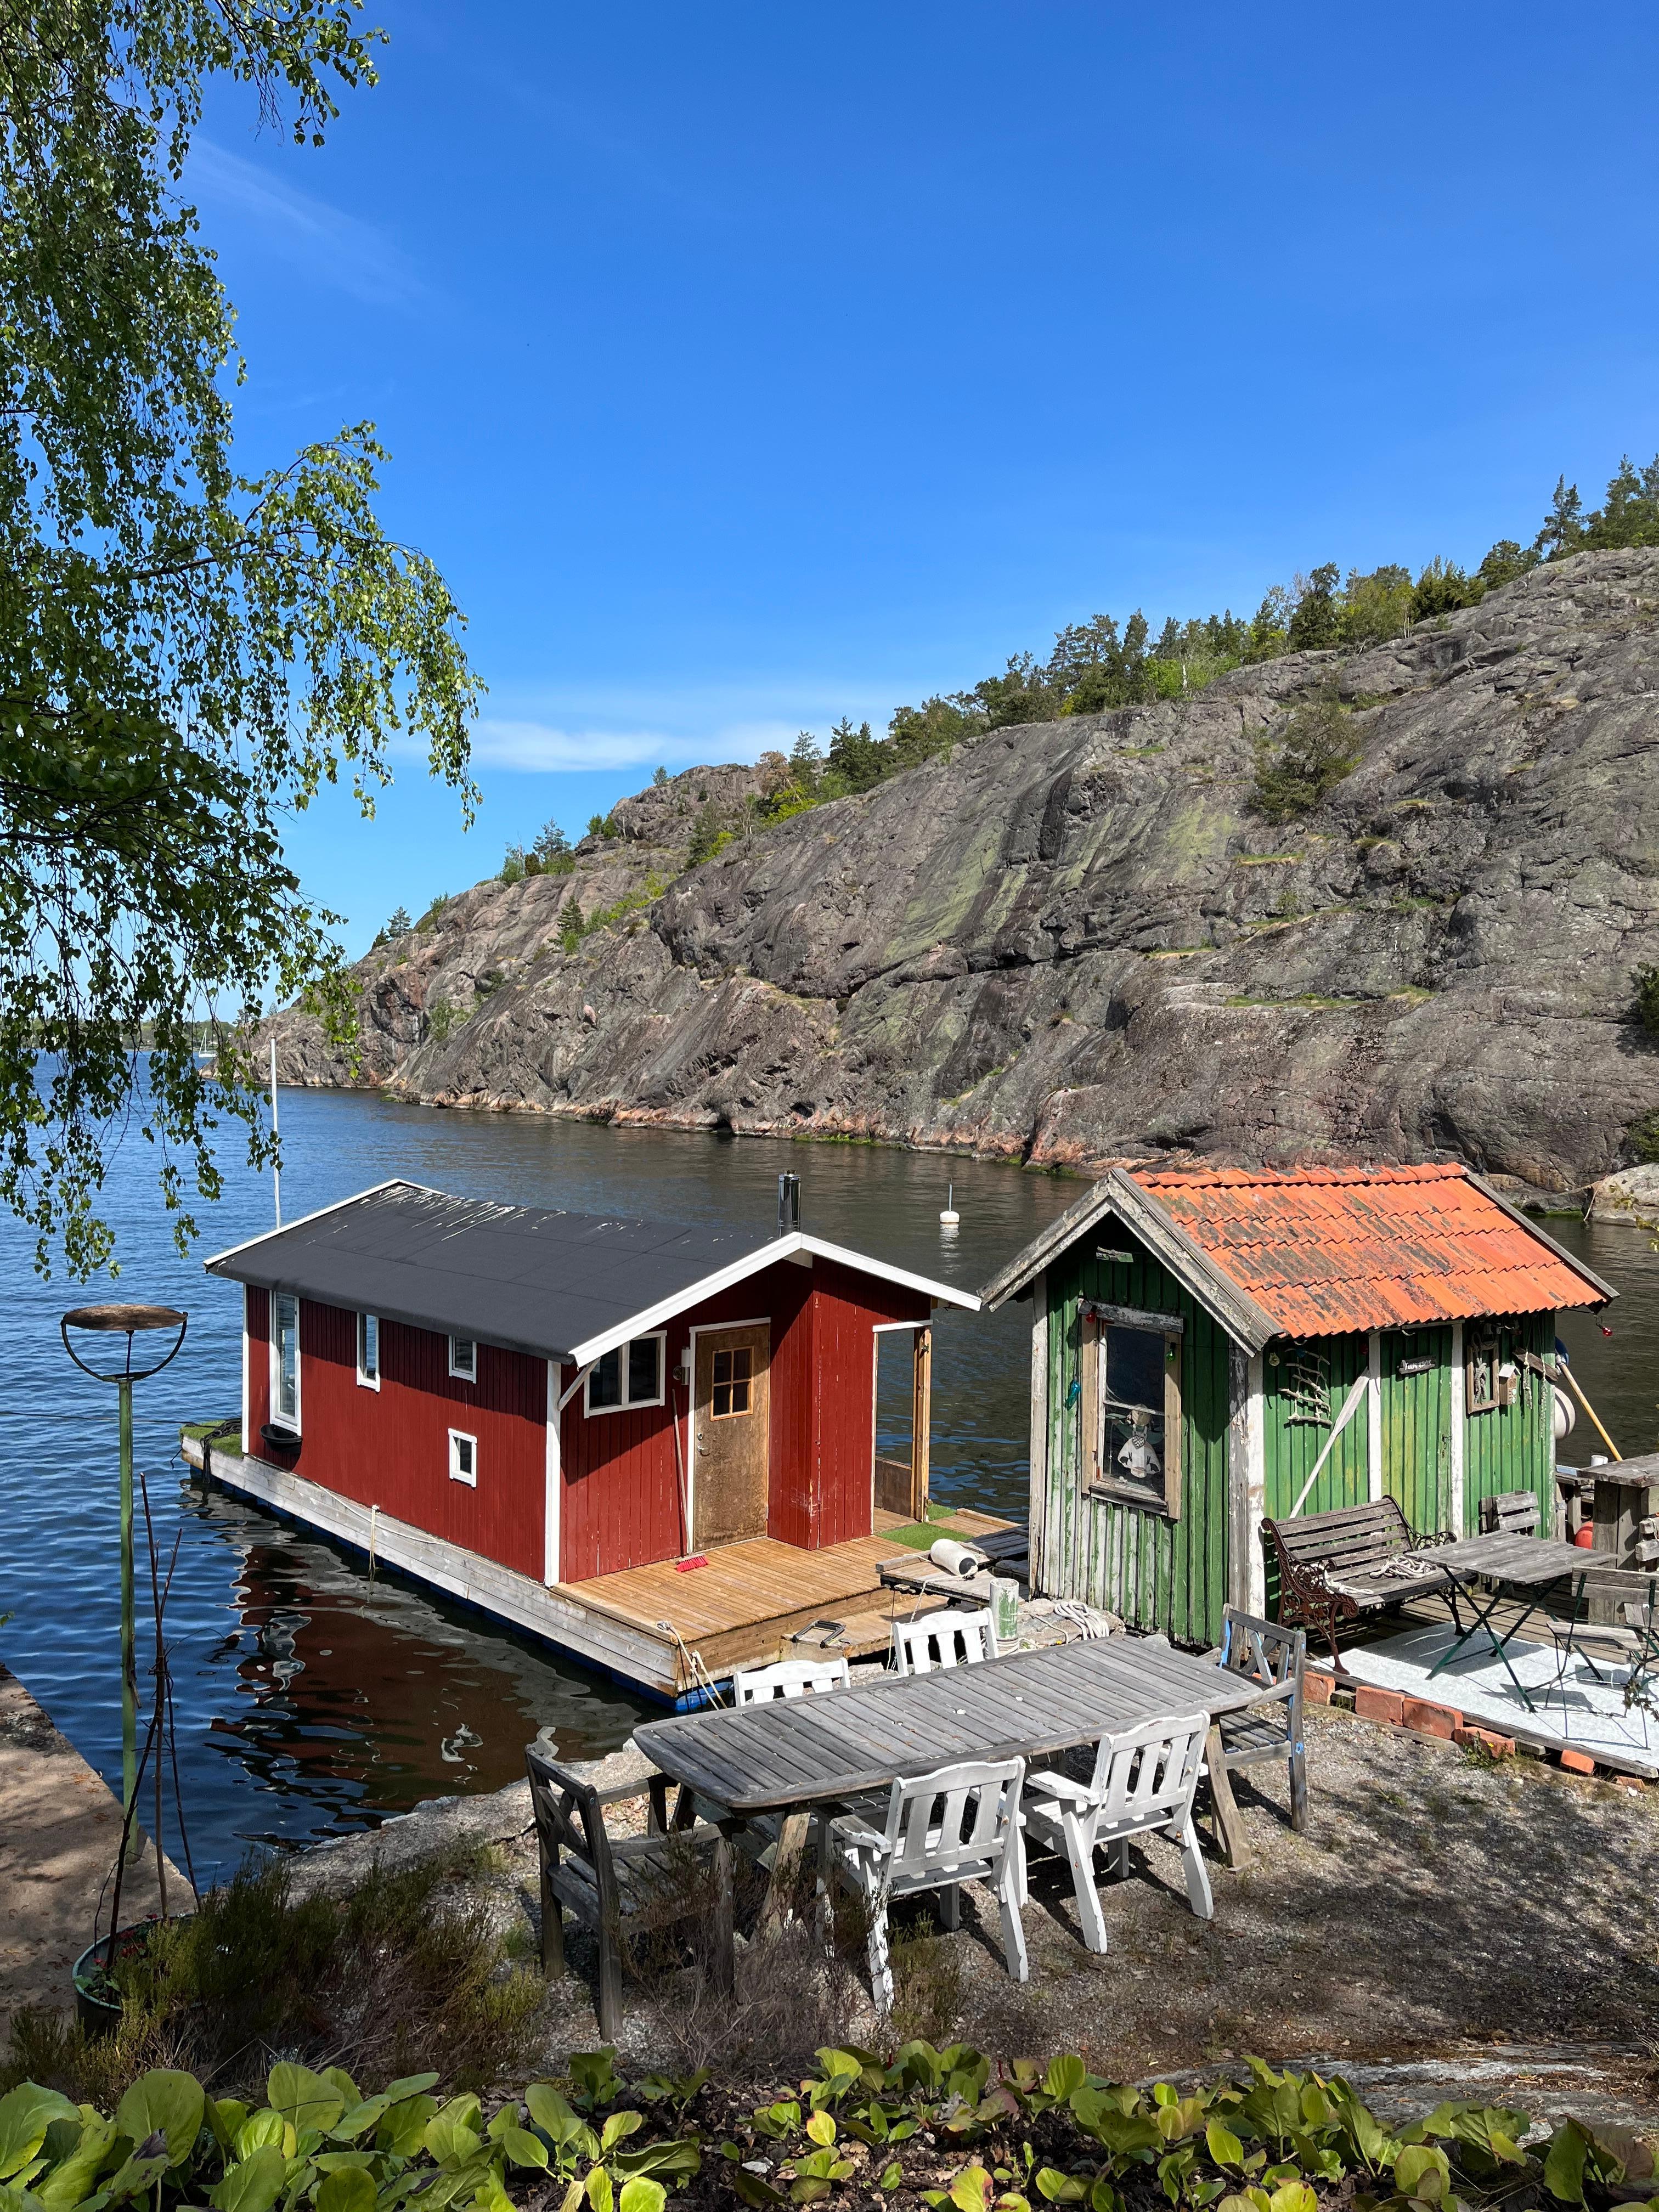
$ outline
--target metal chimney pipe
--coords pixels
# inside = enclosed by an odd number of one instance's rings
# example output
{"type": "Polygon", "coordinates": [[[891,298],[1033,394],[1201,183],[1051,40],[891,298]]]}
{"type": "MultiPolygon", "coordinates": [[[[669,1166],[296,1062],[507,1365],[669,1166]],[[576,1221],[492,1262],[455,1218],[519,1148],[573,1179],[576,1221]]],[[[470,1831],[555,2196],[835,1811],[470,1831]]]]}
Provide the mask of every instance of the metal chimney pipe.
{"type": "Polygon", "coordinates": [[[781,1237],[799,1231],[800,1217],[799,1175],[785,1172],[778,1176],[778,1235],[781,1237]]]}

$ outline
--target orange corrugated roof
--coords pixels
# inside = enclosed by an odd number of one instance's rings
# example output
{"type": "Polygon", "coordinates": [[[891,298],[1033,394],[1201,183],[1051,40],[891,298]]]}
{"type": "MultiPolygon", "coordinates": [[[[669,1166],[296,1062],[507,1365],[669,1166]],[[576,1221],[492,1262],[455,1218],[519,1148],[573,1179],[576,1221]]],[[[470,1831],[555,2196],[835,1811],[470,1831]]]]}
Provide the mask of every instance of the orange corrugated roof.
{"type": "Polygon", "coordinates": [[[1132,1176],[1231,1279],[1250,1295],[1287,1334],[1300,1336],[1601,1304],[1605,1295],[1525,1224],[1504,1211],[1456,1164],[1291,1170],[1135,1171],[1132,1176]]]}

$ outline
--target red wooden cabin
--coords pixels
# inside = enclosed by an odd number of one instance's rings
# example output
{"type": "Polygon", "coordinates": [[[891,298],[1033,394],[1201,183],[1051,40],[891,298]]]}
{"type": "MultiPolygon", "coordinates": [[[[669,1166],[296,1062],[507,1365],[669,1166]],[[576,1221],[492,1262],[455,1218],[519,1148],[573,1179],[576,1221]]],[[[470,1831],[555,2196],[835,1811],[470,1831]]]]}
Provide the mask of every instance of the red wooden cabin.
{"type": "MultiPolygon", "coordinates": [[[[926,1449],[926,1332],[935,1304],[975,1309],[974,1296],[792,1229],[705,1228],[601,1218],[460,1199],[399,1179],[214,1256],[208,1271],[244,1285],[243,1486],[304,1520],[361,1541],[362,1513],[384,1558],[396,1557],[398,1528],[437,1540],[411,1570],[490,1605],[489,1565],[544,1591],[763,1537],[807,1553],[871,1536],[876,1526],[875,1398],[878,1332],[911,1331],[919,1344],[918,1454],[926,1449]]],[[[495,1610],[524,1619],[524,1593],[495,1610]]]]}

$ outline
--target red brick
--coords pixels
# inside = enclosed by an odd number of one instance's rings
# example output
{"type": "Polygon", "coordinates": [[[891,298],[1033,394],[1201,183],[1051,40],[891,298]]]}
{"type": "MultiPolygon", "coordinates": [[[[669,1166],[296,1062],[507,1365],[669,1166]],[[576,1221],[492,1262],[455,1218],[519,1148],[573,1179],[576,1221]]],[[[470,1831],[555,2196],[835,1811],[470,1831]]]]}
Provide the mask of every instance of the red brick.
{"type": "Polygon", "coordinates": [[[1305,1703],[1327,1705],[1330,1703],[1334,1683],[1329,1674],[1319,1670],[1309,1670],[1304,1676],[1304,1694],[1305,1703]]]}
{"type": "Polygon", "coordinates": [[[1362,1683],[1356,1690],[1355,1710],[1357,1717],[1395,1725],[1402,1724],[1404,1702],[1401,1694],[1362,1683]]]}
{"type": "Polygon", "coordinates": [[[1617,1786],[1628,1791],[1638,1794],[1642,1793],[1647,1786],[1641,1778],[1632,1775],[1618,1774],[1613,1778],[1617,1786]]]}
{"type": "Polygon", "coordinates": [[[1559,1759],[1562,1766],[1571,1771],[1585,1775],[1593,1775],[1595,1771],[1595,1763],[1592,1757],[1574,1748],[1567,1747],[1561,1750],[1559,1759]]]}
{"type": "Polygon", "coordinates": [[[1418,1732],[1449,1741],[1453,1740],[1463,1717],[1461,1711],[1429,1700],[1407,1698],[1403,1702],[1403,1725],[1418,1732]]]}
{"type": "Polygon", "coordinates": [[[1493,1759],[1515,1756],[1516,1741],[1501,1734],[1473,1725],[1466,1724],[1454,1730],[1454,1740],[1457,1744],[1468,1747],[1480,1747],[1493,1759]]]}

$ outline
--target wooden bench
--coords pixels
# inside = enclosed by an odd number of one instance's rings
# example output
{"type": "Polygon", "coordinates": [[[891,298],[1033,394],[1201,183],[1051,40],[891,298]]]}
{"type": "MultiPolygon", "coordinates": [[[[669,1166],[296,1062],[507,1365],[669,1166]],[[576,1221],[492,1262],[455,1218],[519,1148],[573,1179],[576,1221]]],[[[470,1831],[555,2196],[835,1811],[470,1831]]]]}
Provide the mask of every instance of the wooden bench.
{"type": "Polygon", "coordinates": [[[1528,1490],[1486,1496],[1478,1501],[1481,1533],[1512,1533],[1535,1536],[1539,1533],[1540,1510],[1536,1495],[1528,1490]]]}
{"type": "Polygon", "coordinates": [[[1342,1672],[1337,1638],[1339,1623],[1396,1607],[1410,1597],[1449,1587],[1449,1578],[1423,1556],[1425,1548],[1450,1537],[1419,1537],[1411,1531],[1397,1500],[1388,1497],[1328,1512],[1263,1522],[1277,1553],[1279,1570],[1279,1622],[1328,1639],[1336,1671],[1342,1672]]]}

